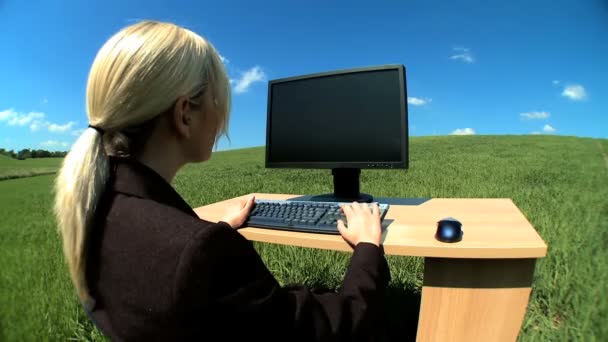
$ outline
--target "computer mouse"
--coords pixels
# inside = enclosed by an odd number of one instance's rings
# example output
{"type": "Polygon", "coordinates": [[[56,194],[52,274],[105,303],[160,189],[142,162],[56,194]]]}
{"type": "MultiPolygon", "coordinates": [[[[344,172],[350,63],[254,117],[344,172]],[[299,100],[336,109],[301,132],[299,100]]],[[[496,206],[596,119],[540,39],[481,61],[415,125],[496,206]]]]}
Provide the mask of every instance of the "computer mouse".
{"type": "Polygon", "coordinates": [[[462,225],[457,219],[449,217],[438,221],[437,230],[435,236],[436,239],[442,242],[451,243],[461,241],[463,236],[462,225]]]}

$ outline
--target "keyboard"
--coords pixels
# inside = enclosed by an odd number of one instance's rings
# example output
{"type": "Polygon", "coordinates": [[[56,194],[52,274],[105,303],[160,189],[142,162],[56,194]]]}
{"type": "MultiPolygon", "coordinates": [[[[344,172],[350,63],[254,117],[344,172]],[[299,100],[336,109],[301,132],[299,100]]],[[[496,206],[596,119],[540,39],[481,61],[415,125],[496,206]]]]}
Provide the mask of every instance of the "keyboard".
{"type": "MultiPolygon", "coordinates": [[[[248,216],[245,222],[245,226],[295,231],[331,234],[340,234],[337,228],[337,220],[340,219],[347,225],[347,221],[340,207],[343,204],[350,205],[353,203],[343,202],[325,202],[303,201],[269,200],[260,199],[255,201],[255,206],[248,216]]],[[[389,208],[389,204],[374,202],[377,203],[380,211],[381,223],[384,218],[389,208]]],[[[358,203],[367,207],[371,210],[372,203],[358,203]]]]}

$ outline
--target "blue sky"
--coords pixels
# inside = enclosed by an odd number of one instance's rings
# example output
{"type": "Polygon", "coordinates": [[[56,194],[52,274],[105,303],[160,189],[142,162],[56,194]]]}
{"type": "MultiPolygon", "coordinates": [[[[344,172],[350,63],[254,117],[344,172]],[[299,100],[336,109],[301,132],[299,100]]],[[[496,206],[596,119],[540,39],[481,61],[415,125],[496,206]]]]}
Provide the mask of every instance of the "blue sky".
{"type": "Polygon", "coordinates": [[[95,1],[40,1],[0,0],[0,76],[0,146],[8,149],[39,148],[66,150],[74,141],[79,131],[86,126],[85,93],[87,74],[97,51],[110,36],[123,27],[142,19],[169,21],[187,27],[211,41],[226,59],[229,76],[234,80],[233,110],[230,125],[231,146],[223,139],[219,149],[261,146],[265,144],[267,81],[276,78],[347,68],[398,63],[406,66],[410,133],[414,136],[461,134],[553,134],[608,138],[608,3],[600,0],[572,1],[298,1],[95,1]]]}

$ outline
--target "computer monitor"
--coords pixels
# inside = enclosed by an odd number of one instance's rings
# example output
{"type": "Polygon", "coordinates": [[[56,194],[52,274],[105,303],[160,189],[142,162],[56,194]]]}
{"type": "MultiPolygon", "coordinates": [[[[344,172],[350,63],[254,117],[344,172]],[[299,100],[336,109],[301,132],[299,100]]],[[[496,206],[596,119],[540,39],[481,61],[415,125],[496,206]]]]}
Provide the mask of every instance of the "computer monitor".
{"type": "Polygon", "coordinates": [[[334,192],[311,197],[310,201],[351,202],[372,202],[373,196],[360,192],[359,179],[361,169],[408,169],[409,147],[407,99],[405,66],[401,65],[385,65],[379,66],[333,71],[272,80],[268,83],[267,127],[265,168],[293,168],[332,169],[334,192]]]}

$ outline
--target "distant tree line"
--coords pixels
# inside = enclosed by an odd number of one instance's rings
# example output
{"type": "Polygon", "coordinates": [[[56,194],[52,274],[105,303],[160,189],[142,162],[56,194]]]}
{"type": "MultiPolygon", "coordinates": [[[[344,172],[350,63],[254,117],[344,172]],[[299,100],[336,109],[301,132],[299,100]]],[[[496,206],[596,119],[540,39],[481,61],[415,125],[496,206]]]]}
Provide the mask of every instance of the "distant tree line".
{"type": "Polygon", "coordinates": [[[21,160],[31,158],[50,158],[65,157],[68,153],[64,151],[59,151],[51,152],[46,150],[36,149],[38,150],[23,149],[17,152],[11,150],[7,150],[3,148],[0,148],[0,155],[8,156],[12,158],[21,160]]]}

